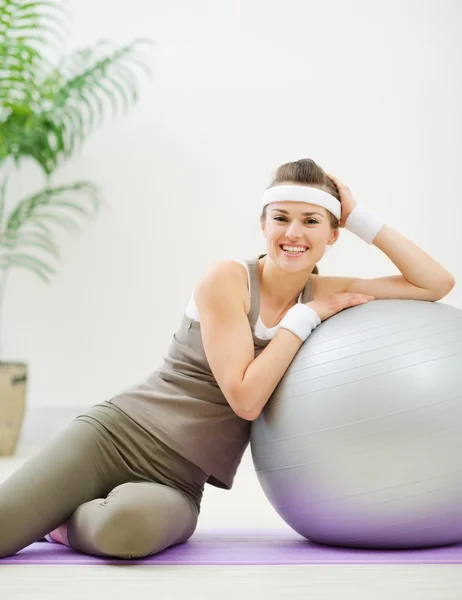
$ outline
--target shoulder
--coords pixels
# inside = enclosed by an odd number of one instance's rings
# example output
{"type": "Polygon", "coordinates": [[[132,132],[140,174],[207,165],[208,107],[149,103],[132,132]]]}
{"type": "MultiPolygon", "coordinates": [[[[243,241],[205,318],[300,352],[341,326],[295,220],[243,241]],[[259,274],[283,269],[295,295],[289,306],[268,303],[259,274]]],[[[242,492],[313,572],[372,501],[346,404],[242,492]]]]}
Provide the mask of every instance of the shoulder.
{"type": "Polygon", "coordinates": [[[199,282],[211,279],[225,279],[230,276],[234,279],[242,279],[247,277],[247,268],[242,264],[235,260],[221,260],[212,262],[208,265],[200,279],[199,282]]]}
{"type": "Polygon", "coordinates": [[[207,267],[197,283],[196,290],[197,294],[213,290],[217,291],[235,289],[240,292],[247,290],[247,268],[242,264],[233,260],[220,260],[212,263],[207,267]]]}

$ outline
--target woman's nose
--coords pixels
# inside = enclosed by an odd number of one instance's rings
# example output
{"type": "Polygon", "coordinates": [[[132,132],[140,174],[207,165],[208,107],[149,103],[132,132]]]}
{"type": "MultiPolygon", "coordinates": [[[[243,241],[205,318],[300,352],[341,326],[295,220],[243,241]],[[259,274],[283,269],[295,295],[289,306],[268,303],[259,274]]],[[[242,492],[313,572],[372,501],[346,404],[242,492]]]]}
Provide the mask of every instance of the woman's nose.
{"type": "Polygon", "coordinates": [[[300,224],[295,221],[292,221],[286,231],[286,236],[289,238],[293,239],[297,239],[300,237],[302,232],[302,228],[300,224]]]}

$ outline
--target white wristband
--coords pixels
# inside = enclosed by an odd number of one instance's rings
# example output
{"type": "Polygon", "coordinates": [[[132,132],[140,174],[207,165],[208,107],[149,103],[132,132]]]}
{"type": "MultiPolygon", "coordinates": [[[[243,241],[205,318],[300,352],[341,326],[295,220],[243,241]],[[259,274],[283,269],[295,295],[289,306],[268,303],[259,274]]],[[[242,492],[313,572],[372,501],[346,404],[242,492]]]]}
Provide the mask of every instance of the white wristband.
{"type": "Polygon", "coordinates": [[[385,225],[385,221],[379,216],[373,212],[361,206],[356,206],[347,219],[345,224],[345,228],[356,235],[368,244],[372,244],[376,236],[379,232],[381,228],[385,225]]]}
{"type": "Polygon", "coordinates": [[[280,327],[289,330],[303,341],[307,339],[313,329],[315,329],[322,321],[314,309],[303,303],[298,303],[289,309],[289,310],[280,322],[280,327]]]}

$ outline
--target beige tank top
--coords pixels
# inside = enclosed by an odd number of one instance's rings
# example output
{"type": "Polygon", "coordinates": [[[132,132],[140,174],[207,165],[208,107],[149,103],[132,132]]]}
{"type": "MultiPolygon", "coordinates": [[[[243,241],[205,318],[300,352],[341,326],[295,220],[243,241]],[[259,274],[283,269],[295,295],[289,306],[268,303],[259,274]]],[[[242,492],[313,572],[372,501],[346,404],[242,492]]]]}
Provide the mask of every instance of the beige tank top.
{"type": "MultiPolygon", "coordinates": [[[[201,338],[200,323],[185,314],[160,367],[143,382],[113,397],[110,402],[118,407],[141,426],[164,443],[204,471],[208,475],[207,483],[225,489],[230,489],[244,452],[249,442],[251,422],[238,417],[232,409],[218,386],[207,360],[201,338]]],[[[248,319],[253,332],[260,313],[260,292],[258,264],[260,256],[246,262],[249,270],[251,304],[248,319]]],[[[312,300],[312,286],[309,280],[298,301],[306,303],[312,300]]],[[[253,333],[255,356],[259,354],[270,341],[258,339],[253,333]]]]}

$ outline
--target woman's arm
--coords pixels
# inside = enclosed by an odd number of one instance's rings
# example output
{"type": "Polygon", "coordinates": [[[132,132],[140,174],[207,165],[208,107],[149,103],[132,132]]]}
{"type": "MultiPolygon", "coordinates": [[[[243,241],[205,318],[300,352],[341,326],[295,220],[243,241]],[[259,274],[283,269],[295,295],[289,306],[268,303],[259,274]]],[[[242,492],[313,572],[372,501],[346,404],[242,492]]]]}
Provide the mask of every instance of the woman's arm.
{"type": "Polygon", "coordinates": [[[317,280],[318,288],[334,290],[334,293],[345,292],[367,293],[373,295],[378,299],[385,298],[397,298],[436,301],[447,295],[455,285],[455,278],[435,260],[410,240],[388,225],[382,223],[382,219],[357,204],[349,187],[333,175],[328,174],[338,189],[342,208],[342,215],[338,226],[348,229],[369,243],[374,245],[384,253],[400,271],[401,275],[371,279],[347,278],[325,278],[317,280]]]}
{"type": "Polygon", "coordinates": [[[377,278],[366,278],[311,275],[315,298],[338,293],[350,293],[371,294],[377,299],[408,299],[430,301],[438,301],[445,297],[453,288],[455,284],[454,277],[432,258],[411,241],[385,224],[373,241],[374,245],[385,253],[400,271],[401,275],[386,276],[377,278]]]}
{"type": "Polygon", "coordinates": [[[200,281],[194,292],[195,301],[200,315],[201,333],[205,351],[209,364],[218,384],[231,407],[239,417],[251,421],[257,418],[296,354],[302,343],[301,339],[287,329],[279,329],[267,347],[255,359],[253,338],[245,308],[244,300],[247,289],[238,264],[233,261],[219,263],[200,281]]]}
{"type": "Polygon", "coordinates": [[[384,225],[374,239],[373,244],[384,253],[394,264],[409,283],[428,292],[429,296],[437,300],[448,294],[453,288],[455,284],[454,277],[441,265],[413,242],[388,225],[384,225]]]}

